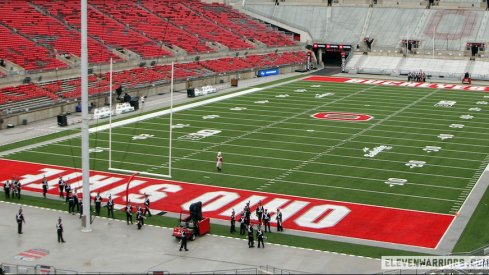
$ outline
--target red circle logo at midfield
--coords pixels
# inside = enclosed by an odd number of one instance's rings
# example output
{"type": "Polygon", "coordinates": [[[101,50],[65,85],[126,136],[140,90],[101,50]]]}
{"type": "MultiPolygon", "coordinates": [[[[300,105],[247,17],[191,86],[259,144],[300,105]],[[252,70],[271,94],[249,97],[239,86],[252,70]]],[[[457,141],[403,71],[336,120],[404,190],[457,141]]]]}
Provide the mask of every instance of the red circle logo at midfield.
{"type": "Polygon", "coordinates": [[[319,119],[346,121],[367,121],[372,120],[373,116],[365,114],[344,113],[342,112],[322,112],[312,115],[312,117],[319,119]]]}

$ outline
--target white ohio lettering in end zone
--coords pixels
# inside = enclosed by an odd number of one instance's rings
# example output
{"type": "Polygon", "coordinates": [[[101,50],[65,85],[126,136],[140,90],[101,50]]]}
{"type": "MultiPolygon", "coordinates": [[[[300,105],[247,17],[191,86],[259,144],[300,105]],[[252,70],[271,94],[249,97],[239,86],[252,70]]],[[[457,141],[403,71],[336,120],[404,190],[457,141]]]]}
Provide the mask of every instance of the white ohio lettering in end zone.
{"type": "Polygon", "coordinates": [[[351,211],[350,209],[344,206],[332,205],[326,204],[312,207],[312,208],[295,220],[296,224],[303,227],[318,229],[333,227],[349,214],[351,211]],[[320,220],[317,219],[326,214],[326,216],[320,220]]]}

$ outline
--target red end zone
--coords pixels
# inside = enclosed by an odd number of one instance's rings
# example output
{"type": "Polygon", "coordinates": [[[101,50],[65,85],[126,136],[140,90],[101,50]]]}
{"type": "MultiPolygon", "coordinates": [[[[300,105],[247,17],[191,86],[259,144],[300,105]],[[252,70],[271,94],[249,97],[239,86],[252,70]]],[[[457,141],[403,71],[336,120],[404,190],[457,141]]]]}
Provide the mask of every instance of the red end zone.
{"type": "Polygon", "coordinates": [[[311,76],[313,77],[308,77],[302,80],[308,81],[331,82],[341,83],[362,84],[367,84],[383,86],[413,87],[421,88],[442,89],[456,90],[473,91],[480,91],[489,92],[489,87],[464,85],[452,84],[428,83],[416,82],[409,82],[389,80],[358,79],[347,78],[337,77],[311,76]]]}
{"type": "MultiPolygon", "coordinates": [[[[279,207],[283,214],[283,228],[315,233],[429,248],[435,248],[453,220],[455,216],[449,215],[350,203],[236,189],[201,185],[174,181],[141,177],[135,177],[131,182],[129,190],[129,200],[136,204],[143,204],[145,193],[149,195],[152,209],[162,211],[177,213],[188,210],[188,206],[195,201],[202,201],[204,216],[214,219],[228,220],[233,208],[239,214],[246,202],[250,201],[253,211],[260,200],[272,215],[271,219],[275,222],[275,211],[279,207]]],[[[58,195],[58,179],[60,175],[74,187],[81,191],[81,170],[72,168],[8,160],[0,160],[0,183],[15,176],[19,178],[25,191],[42,192],[41,181],[44,174],[49,182],[49,194],[58,195]]],[[[116,204],[125,205],[125,190],[127,182],[130,176],[111,173],[92,171],[90,178],[92,197],[99,191],[104,198],[111,194],[116,204]]]]}

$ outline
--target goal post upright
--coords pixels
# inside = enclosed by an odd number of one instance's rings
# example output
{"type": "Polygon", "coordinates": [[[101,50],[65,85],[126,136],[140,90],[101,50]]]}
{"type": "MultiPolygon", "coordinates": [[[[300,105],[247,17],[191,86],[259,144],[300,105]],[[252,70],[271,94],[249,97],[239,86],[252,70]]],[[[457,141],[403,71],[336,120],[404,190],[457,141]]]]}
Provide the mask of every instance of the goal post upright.
{"type": "Polygon", "coordinates": [[[168,169],[168,174],[171,179],[172,157],[172,128],[173,114],[173,103],[174,75],[174,63],[172,60],[171,72],[171,76],[170,95],[170,110],[169,129],[169,150],[168,169]]]}
{"type": "MultiPolygon", "coordinates": [[[[109,149],[108,170],[111,171],[125,173],[133,175],[129,181],[130,182],[135,175],[140,175],[158,177],[171,178],[172,162],[172,135],[173,123],[172,125],[173,117],[173,107],[174,73],[174,62],[172,62],[171,69],[170,97],[170,105],[169,130],[168,167],[168,174],[161,174],[149,172],[139,171],[127,169],[115,168],[112,165],[112,112],[109,116],[109,149]]],[[[111,93],[110,98],[112,95],[112,68],[110,76],[111,77],[110,86],[111,93]]],[[[112,61],[111,63],[111,69],[112,67],[112,61]]]]}

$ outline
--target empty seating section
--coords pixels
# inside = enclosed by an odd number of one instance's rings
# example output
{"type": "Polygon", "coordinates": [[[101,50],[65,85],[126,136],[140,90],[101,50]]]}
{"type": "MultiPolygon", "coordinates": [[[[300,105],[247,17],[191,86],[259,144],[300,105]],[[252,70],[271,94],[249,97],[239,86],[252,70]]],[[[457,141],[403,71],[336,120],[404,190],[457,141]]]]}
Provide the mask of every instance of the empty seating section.
{"type": "MultiPolygon", "coordinates": [[[[202,65],[195,62],[187,63],[175,64],[174,71],[174,79],[179,80],[183,79],[199,77],[213,74],[213,72],[203,67],[202,65]]],[[[152,68],[154,70],[163,75],[165,81],[171,80],[171,65],[160,65],[152,68]]]]}
{"type": "Polygon", "coordinates": [[[345,67],[345,70],[348,72],[352,72],[357,70],[359,61],[362,60],[363,56],[364,55],[353,54],[355,55],[350,55],[350,57],[348,59],[347,63],[345,67]]]}
{"type": "Polygon", "coordinates": [[[297,52],[293,53],[270,54],[264,55],[253,55],[241,58],[224,58],[213,60],[207,60],[199,63],[205,67],[215,72],[220,73],[232,71],[238,71],[246,69],[259,69],[278,66],[287,64],[291,64],[304,63],[306,56],[304,52],[297,52]]]}
{"type": "MultiPolygon", "coordinates": [[[[69,29],[60,22],[53,18],[45,15],[39,12],[27,1],[8,1],[0,6],[0,11],[2,15],[0,18],[0,22],[12,28],[14,28],[21,34],[27,37],[32,41],[49,49],[53,54],[71,54],[80,57],[80,32],[69,29]]],[[[108,62],[111,56],[117,59],[117,56],[114,56],[104,47],[92,39],[88,41],[90,62],[97,63],[108,62]]]]}
{"type": "Polygon", "coordinates": [[[352,7],[347,7],[340,9],[332,9],[332,16],[328,28],[330,32],[326,34],[326,39],[332,43],[349,44],[355,44],[359,41],[365,21],[367,14],[368,9],[364,8],[352,7]]]}
{"type": "Polygon", "coordinates": [[[205,42],[185,31],[180,29],[175,25],[155,15],[144,9],[135,2],[131,0],[113,1],[108,1],[98,0],[96,1],[90,1],[90,4],[103,11],[104,13],[109,14],[119,21],[129,25],[136,30],[157,41],[161,41],[165,45],[170,48],[175,45],[183,49],[190,54],[214,52],[214,50],[206,45],[205,42]]]}
{"type": "MultiPolygon", "coordinates": [[[[143,36],[124,25],[105,15],[89,6],[88,11],[88,32],[90,36],[110,47],[114,49],[127,49],[136,53],[143,57],[148,58],[163,56],[169,56],[172,54],[158,46],[156,42],[143,36]]],[[[38,0],[36,0],[36,3],[49,10],[50,13],[56,16],[62,16],[67,23],[80,30],[80,7],[79,2],[73,1],[38,0]]]]}
{"type": "MultiPolygon", "coordinates": [[[[150,85],[152,83],[157,83],[164,78],[160,73],[154,71],[149,68],[136,68],[130,70],[115,72],[113,74],[113,82],[116,87],[121,85],[125,88],[138,88],[150,85]]],[[[105,80],[109,80],[111,74],[106,73],[104,77],[105,80]]]]}
{"type": "Polygon", "coordinates": [[[432,49],[433,45],[433,38],[434,36],[435,50],[447,50],[458,51],[463,50],[467,41],[474,41],[476,38],[481,24],[481,20],[483,17],[484,11],[452,10],[431,10],[427,19],[423,27],[417,36],[420,41],[424,41],[421,44],[421,48],[428,49],[432,49]]]}
{"type": "Polygon", "coordinates": [[[360,66],[357,67],[357,71],[360,73],[379,74],[391,74],[397,67],[401,61],[402,57],[377,56],[376,56],[365,56],[360,66]]]}
{"type": "Polygon", "coordinates": [[[373,45],[375,47],[396,47],[404,39],[408,36],[413,36],[413,33],[422,17],[425,10],[421,9],[410,9],[381,8],[377,9],[373,9],[372,16],[371,16],[366,34],[370,37],[375,39],[373,45]]]}
{"type": "Polygon", "coordinates": [[[404,63],[400,67],[400,74],[406,74],[412,71],[417,71],[421,70],[430,75],[434,77],[443,77],[460,78],[463,74],[467,66],[468,62],[467,60],[453,60],[433,59],[411,58],[407,58],[404,63]]]}
{"type": "Polygon", "coordinates": [[[201,2],[191,3],[191,8],[195,10],[214,21],[217,24],[222,25],[240,35],[246,38],[259,41],[269,46],[281,47],[284,46],[295,45],[295,43],[287,37],[273,30],[268,28],[263,24],[257,22],[225,5],[216,3],[209,4],[205,4],[201,2]]]}
{"type": "Polygon", "coordinates": [[[475,61],[471,71],[471,76],[473,79],[486,80],[486,81],[489,80],[489,73],[488,75],[489,69],[489,62],[479,61],[475,61]]]}
{"type": "Polygon", "coordinates": [[[22,85],[14,87],[8,87],[0,89],[0,104],[6,104],[24,101],[26,100],[40,98],[48,98],[51,100],[56,100],[57,96],[49,92],[44,90],[33,84],[28,84],[26,85],[22,85]]]}
{"type": "MultiPolygon", "coordinates": [[[[165,1],[141,1],[142,5],[146,8],[162,18],[168,18],[169,21],[174,24],[183,27],[188,32],[193,34],[198,38],[207,40],[210,42],[217,42],[227,47],[232,50],[240,50],[253,48],[252,44],[246,42],[243,38],[203,17],[182,4],[180,0],[167,0],[165,1]]],[[[184,2],[190,6],[196,4],[198,0],[193,0],[184,2]]]]}
{"type": "MultiPolygon", "coordinates": [[[[81,94],[81,82],[80,78],[73,78],[69,79],[65,79],[47,83],[42,84],[41,87],[45,90],[58,97],[63,98],[79,98],[81,94]]],[[[104,79],[100,79],[95,75],[89,75],[88,82],[88,91],[89,95],[95,95],[107,92],[109,91],[109,82],[104,79]]]]}
{"type": "Polygon", "coordinates": [[[20,66],[28,71],[35,70],[39,70],[43,69],[46,70],[58,68],[65,68],[67,65],[51,56],[48,50],[17,34],[2,26],[0,26],[0,59],[7,60],[20,66]]]}

